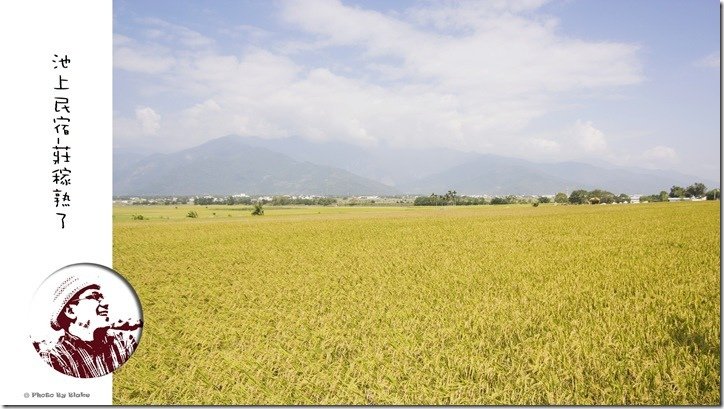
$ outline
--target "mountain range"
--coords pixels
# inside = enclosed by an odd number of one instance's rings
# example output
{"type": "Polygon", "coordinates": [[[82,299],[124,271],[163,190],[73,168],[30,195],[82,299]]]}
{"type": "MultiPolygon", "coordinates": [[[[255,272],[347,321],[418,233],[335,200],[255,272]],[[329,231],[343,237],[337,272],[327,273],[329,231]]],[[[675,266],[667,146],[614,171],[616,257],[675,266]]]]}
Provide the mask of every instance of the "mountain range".
{"type": "Polygon", "coordinates": [[[288,156],[265,148],[247,145],[241,137],[230,136],[216,139],[196,147],[169,154],[154,154],[143,158],[126,153],[114,155],[114,195],[203,195],[207,194],[224,195],[243,193],[276,195],[281,194],[306,195],[389,195],[397,193],[395,189],[379,182],[353,174],[345,170],[293,159],[288,156]]]}
{"type": "Polygon", "coordinates": [[[173,153],[144,155],[121,150],[114,150],[114,196],[184,195],[277,194],[342,196],[353,195],[379,195],[444,193],[451,189],[466,195],[547,194],[599,188],[617,193],[655,193],[675,185],[684,186],[700,181],[713,188],[719,183],[671,171],[605,166],[576,162],[542,163],[494,155],[463,152],[447,149],[404,149],[381,146],[363,147],[337,142],[311,142],[300,138],[268,139],[230,135],[212,140],[198,146],[173,153]]]}

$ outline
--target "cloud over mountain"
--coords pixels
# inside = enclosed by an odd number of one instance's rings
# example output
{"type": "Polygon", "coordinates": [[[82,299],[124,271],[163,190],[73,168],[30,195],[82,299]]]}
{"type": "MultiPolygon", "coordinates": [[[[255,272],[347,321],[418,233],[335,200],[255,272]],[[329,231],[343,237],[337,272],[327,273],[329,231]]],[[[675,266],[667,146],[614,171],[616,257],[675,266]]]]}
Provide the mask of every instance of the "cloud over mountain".
{"type": "MultiPolygon", "coordinates": [[[[423,3],[400,14],[378,12],[327,0],[280,3],[279,18],[300,36],[258,46],[248,46],[239,54],[225,53],[199,32],[154,18],[139,21],[146,33],[136,41],[125,37],[116,44],[116,69],[156,75],[158,92],[173,92],[195,97],[199,101],[182,109],[162,113],[158,142],[173,148],[189,147],[207,135],[261,135],[269,138],[296,135],[312,140],[339,140],[360,145],[389,144],[393,146],[442,147],[518,153],[528,122],[558,108],[565,97],[590,90],[638,83],[642,78],[636,44],[585,41],[559,36],[555,18],[529,14],[542,5],[540,1],[522,2],[423,3]],[[197,109],[198,105],[209,103],[217,109],[197,109]]],[[[137,138],[133,127],[121,119],[115,131],[120,140],[137,138]]]]}

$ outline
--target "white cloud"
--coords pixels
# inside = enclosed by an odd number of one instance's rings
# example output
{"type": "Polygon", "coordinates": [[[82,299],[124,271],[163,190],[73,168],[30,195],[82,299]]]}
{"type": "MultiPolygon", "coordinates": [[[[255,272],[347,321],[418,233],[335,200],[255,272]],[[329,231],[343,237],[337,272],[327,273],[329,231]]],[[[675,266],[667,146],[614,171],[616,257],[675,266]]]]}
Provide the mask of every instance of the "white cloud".
{"type": "Polygon", "coordinates": [[[530,144],[534,149],[536,153],[543,153],[560,152],[560,144],[557,142],[549,139],[541,138],[530,138],[529,141],[530,144]]]}
{"type": "Polygon", "coordinates": [[[146,107],[141,106],[136,108],[135,113],[136,118],[140,124],[140,129],[142,134],[147,135],[153,135],[157,133],[160,128],[160,124],[161,116],[155,112],[152,108],[146,106],[146,107]]]}
{"type": "Polygon", "coordinates": [[[591,121],[585,122],[578,120],[575,127],[577,135],[579,139],[579,143],[585,152],[592,153],[599,153],[606,152],[608,148],[607,142],[604,133],[598,129],[594,127],[591,121]]]}
{"type": "MultiPolygon", "coordinates": [[[[437,3],[437,7],[424,6],[409,8],[406,13],[409,20],[415,24],[423,26],[429,26],[442,31],[447,31],[459,34],[468,33],[488,24],[490,19],[503,14],[513,14],[534,11],[544,4],[546,0],[522,0],[518,1],[496,0],[487,1],[461,1],[457,2],[437,3]]],[[[549,18],[546,23],[555,25],[556,21],[549,18]]]]}
{"type": "Polygon", "coordinates": [[[465,35],[454,35],[425,31],[404,20],[379,13],[345,6],[337,1],[310,1],[303,4],[295,2],[285,3],[284,15],[285,21],[319,37],[322,45],[360,46],[370,58],[389,57],[399,59],[410,80],[439,85],[450,91],[484,91],[493,97],[526,95],[539,92],[563,91],[603,86],[632,84],[641,80],[640,70],[635,55],[638,47],[629,44],[583,42],[555,35],[555,25],[506,12],[490,13],[496,9],[483,2],[468,3],[463,13],[453,5],[426,10],[431,13],[442,14],[472,28],[465,35]],[[468,11],[476,8],[483,10],[471,21],[468,11]]]}
{"type": "MultiPolygon", "coordinates": [[[[582,41],[558,35],[555,19],[530,16],[543,2],[538,0],[455,3],[425,3],[403,13],[388,14],[347,6],[338,1],[314,1],[280,3],[283,22],[303,32],[294,40],[268,49],[248,46],[241,55],[222,54],[213,49],[213,41],[194,31],[156,19],[142,20],[150,28],[144,43],[119,36],[114,60],[117,68],[155,74],[143,87],[185,98],[186,107],[164,114],[163,130],[151,120],[148,128],[180,149],[229,133],[269,137],[297,135],[316,140],[343,140],[360,144],[388,143],[399,146],[439,146],[513,154],[538,150],[551,153],[564,150],[556,138],[532,137],[525,132],[531,121],[561,107],[566,97],[640,82],[642,77],[635,44],[582,41]],[[339,57],[338,49],[345,49],[354,57],[339,57]],[[170,47],[168,41],[177,41],[182,47],[170,47]],[[316,53],[331,58],[316,60],[316,53]],[[171,140],[183,134],[185,140],[171,140]]],[[[608,149],[604,135],[589,123],[578,123],[581,147],[587,152],[601,152],[608,149]]],[[[121,134],[128,135],[133,131],[129,125],[121,134]]]]}
{"type": "Polygon", "coordinates": [[[122,147],[123,142],[127,143],[131,142],[136,143],[140,136],[140,126],[135,118],[131,118],[122,115],[118,112],[114,112],[113,123],[114,143],[122,147]]]}
{"type": "Polygon", "coordinates": [[[123,35],[118,34],[114,34],[113,37],[113,44],[116,48],[117,47],[130,44],[134,41],[131,38],[123,35]]]}
{"type": "Polygon", "coordinates": [[[180,46],[191,49],[204,49],[214,45],[213,40],[185,27],[172,24],[158,18],[146,18],[139,21],[149,27],[143,30],[145,42],[138,41],[126,36],[118,34],[114,34],[114,67],[123,70],[151,74],[158,74],[167,72],[177,63],[176,58],[172,54],[172,48],[180,46]]]}
{"type": "Polygon", "coordinates": [[[720,68],[720,56],[719,52],[714,52],[694,62],[695,66],[710,68],[720,68]]]}
{"type": "Polygon", "coordinates": [[[217,112],[222,111],[222,109],[214,99],[210,99],[198,104],[197,104],[192,107],[185,110],[184,113],[187,115],[195,117],[203,116],[204,114],[212,112],[217,112]]]}
{"type": "Polygon", "coordinates": [[[180,25],[173,24],[161,19],[155,18],[143,18],[138,21],[150,27],[149,29],[145,30],[146,36],[152,39],[161,39],[169,41],[175,41],[184,46],[194,48],[208,47],[214,45],[214,40],[188,28],[180,25]]]}
{"type": "Polygon", "coordinates": [[[142,45],[132,38],[118,34],[114,34],[113,40],[114,51],[113,60],[114,68],[134,72],[149,74],[158,74],[163,73],[171,69],[175,62],[167,48],[155,43],[142,45]]]}
{"type": "Polygon", "coordinates": [[[678,162],[678,157],[677,152],[672,148],[667,146],[663,146],[659,145],[661,146],[656,146],[645,151],[642,158],[652,161],[659,162],[678,162]]]}

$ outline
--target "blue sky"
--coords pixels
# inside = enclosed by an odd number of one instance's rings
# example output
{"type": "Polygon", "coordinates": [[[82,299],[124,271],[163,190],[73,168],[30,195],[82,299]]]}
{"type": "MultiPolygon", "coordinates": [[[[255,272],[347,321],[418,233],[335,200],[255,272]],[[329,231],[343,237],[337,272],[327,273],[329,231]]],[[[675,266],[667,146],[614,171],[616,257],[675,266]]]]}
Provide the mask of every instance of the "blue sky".
{"type": "Polygon", "coordinates": [[[719,2],[715,0],[538,0],[451,2],[419,1],[157,1],[117,0],[114,4],[114,147],[149,152],[167,152],[193,146],[226,134],[275,138],[298,136],[315,141],[341,140],[363,146],[442,147],[546,161],[570,160],[676,170],[701,177],[719,180],[720,75],[719,2]]]}

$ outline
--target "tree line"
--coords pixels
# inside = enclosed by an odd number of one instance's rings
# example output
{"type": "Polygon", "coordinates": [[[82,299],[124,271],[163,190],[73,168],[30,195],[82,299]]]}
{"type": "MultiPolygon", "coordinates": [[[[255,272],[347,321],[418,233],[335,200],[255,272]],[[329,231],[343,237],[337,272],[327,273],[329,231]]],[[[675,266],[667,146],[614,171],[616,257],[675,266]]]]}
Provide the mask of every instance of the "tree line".
{"type": "Polygon", "coordinates": [[[337,199],[328,197],[300,198],[294,198],[286,196],[274,196],[271,200],[261,199],[262,200],[253,199],[248,196],[229,196],[225,198],[205,197],[196,197],[194,200],[194,204],[199,205],[251,205],[259,202],[273,206],[294,205],[313,205],[328,206],[337,203],[337,199]]]}
{"type": "Polygon", "coordinates": [[[492,204],[490,205],[509,204],[532,203],[547,203],[551,201],[547,196],[533,197],[522,197],[511,195],[490,198],[490,202],[483,197],[459,196],[455,190],[450,190],[444,194],[439,194],[433,193],[428,196],[420,196],[416,197],[413,204],[416,206],[448,206],[452,205],[456,206],[483,205],[492,204]]]}
{"type": "MultiPolygon", "coordinates": [[[[518,196],[514,195],[498,196],[489,198],[460,195],[454,190],[450,190],[446,193],[440,194],[433,193],[428,196],[419,196],[414,199],[414,206],[486,205],[515,204],[527,203],[535,205],[552,202],[560,204],[597,204],[630,203],[632,198],[623,193],[617,195],[611,192],[600,189],[590,190],[578,189],[568,194],[561,192],[557,193],[553,198],[546,196],[518,196]]],[[[280,196],[264,199],[254,199],[250,196],[206,197],[193,196],[141,198],[133,198],[131,205],[148,205],[161,204],[168,205],[187,204],[192,200],[195,205],[252,205],[259,202],[264,205],[268,204],[272,206],[297,205],[310,205],[323,206],[338,205],[338,199],[333,197],[317,197],[305,198],[285,196],[280,196]]],[[[705,198],[709,200],[720,200],[720,189],[716,188],[708,190],[703,183],[697,182],[685,188],[680,186],[672,186],[668,192],[664,190],[654,194],[641,196],[639,200],[643,202],[657,202],[668,201],[674,198],[682,199],[687,198],[705,198]]],[[[119,197],[120,200],[127,200],[132,198],[119,197]]],[[[350,205],[358,204],[353,201],[345,204],[350,205]]]]}
{"type": "Polygon", "coordinates": [[[640,201],[657,202],[663,202],[668,201],[672,198],[684,199],[685,198],[705,198],[708,200],[716,200],[720,199],[720,190],[716,188],[707,191],[705,184],[697,182],[685,188],[678,186],[672,186],[668,193],[663,190],[656,194],[641,196],[640,201]]]}
{"type": "MultiPolygon", "coordinates": [[[[415,206],[486,205],[531,203],[536,206],[541,203],[551,203],[551,198],[547,196],[520,197],[513,195],[492,197],[489,201],[482,197],[458,196],[456,191],[450,190],[442,195],[434,193],[428,196],[419,196],[414,201],[415,206]]],[[[560,191],[553,197],[552,202],[560,204],[598,204],[631,203],[631,197],[624,193],[617,194],[601,189],[595,189],[590,191],[583,189],[576,189],[569,195],[560,191]]],[[[708,191],[703,183],[695,183],[685,188],[673,185],[669,192],[663,191],[657,194],[640,197],[640,201],[656,202],[667,201],[671,198],[699,198],[706,197],[708,201],[720,199],[720,190],[716,188],[708,191]]]]}

